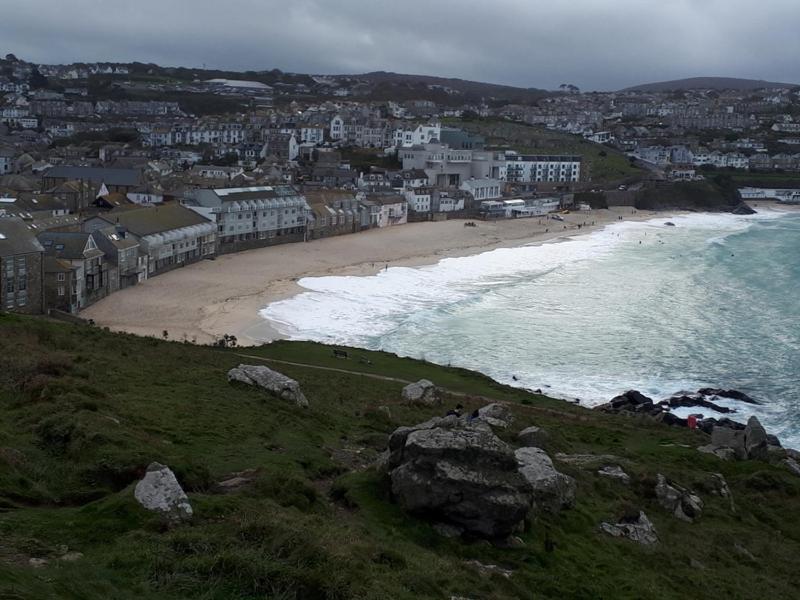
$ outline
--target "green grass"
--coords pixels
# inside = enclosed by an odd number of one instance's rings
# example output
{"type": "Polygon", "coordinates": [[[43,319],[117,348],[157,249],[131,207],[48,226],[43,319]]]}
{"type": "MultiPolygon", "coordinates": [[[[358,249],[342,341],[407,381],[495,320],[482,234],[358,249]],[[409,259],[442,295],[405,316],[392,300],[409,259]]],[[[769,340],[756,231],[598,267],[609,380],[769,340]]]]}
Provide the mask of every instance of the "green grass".
{"type": "Polygon", "coordinates": [[[204,598],[365,598],[601,598],[791,598],[795,593],[796,557],[800,548],[800,480],[776,467],[757,462],[727,463],[696,452],[704,434],[587,411],[555,400],[502,386],[479,374],[380,353],[349,349],[348,360],[334,358],[330,347],[309,343],[282,342],[259,348],[225,350],[143,338],[34,318],[0,317],[0,598],[204,598]],[[547,451],[615,453],[635,480],[629,488],[597,477],[593,471],[563,466],[578,482],[577,506],[558,515],[538,515],[527,524],[521,548],[502,549],[483,543],[467,544],[439,537],[428,524],[403,513],[391,500],[384,477],[368,467],[396,427],[428,419],[460,401],[472,410],[491,398],[511,402],[516,419],[514,429],[502,436],[511,441],[519,429],[535,423],[551,433],[547,451]],[[299,381],[312,406],[303,410],[226,381],[226,370],[242,362],[257,362],[238,353],[401,379],[428,378],[460,395],[446,398],[444,408],[423,409],[404,405],[400,399],[401,382],[277,363],[271,365],[299,381]],[[153,459],[171,466],[189,495],[196,518],[172,529],[134,502],[132,488],[153,459]],[[700,521],[687,525],[664,513],[651,496],[657,472],[699,491],[707,505],[700,521]],[[599,522],[617,517],[632,506],[643,508],[656,525],[662,543],[650,549],[600,535],[599,522]],[[258,469],[254,484],[232,494],[216,494],[213,483],[242,469],[258,469]],[[732,514],[728,502],[703,491],[710,473],[723,472],[735,496],[737,512],[732,514]],[[466,563],[473,558],[515,570],[513,577],[483,576],[466,563]],[[65,547],[85,555],[74,563],[57,560],[65,547]],[[27,566],[30,557],[51,559],[42,570],[27,566]],[[544,551],[545,535],[557,543],[554,553],[544,551]],[[737,542],[754,555],[755,562],[736,552],[737,542]]]}
{"type": "Polygon", "coordinates": [[[632,165],[625,154],[609,147],[585,140],[580,136],[553,131],[540,127],[499,119],[482,119],[471,121],[466,121],[455,119],[445,119],[449,125],[484,136],[488,145],[498,147],[507,147],[521,153],[540,154],[574,154],[583,156],[581,180],[603,184],[621,182],[645,175],[643,171],[632,165]]]}

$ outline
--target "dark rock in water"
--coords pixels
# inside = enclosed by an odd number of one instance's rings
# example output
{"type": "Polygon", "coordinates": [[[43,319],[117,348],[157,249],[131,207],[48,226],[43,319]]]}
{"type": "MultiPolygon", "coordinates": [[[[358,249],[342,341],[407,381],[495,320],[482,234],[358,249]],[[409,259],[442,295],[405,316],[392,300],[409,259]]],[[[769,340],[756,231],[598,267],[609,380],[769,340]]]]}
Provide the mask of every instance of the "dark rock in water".
{"type": "Polygon", "coordinates": [[[468,424],[464,418],[446,417],[431,420],[413,427],[401,427],[392,434],[389,441],[390,456],[387,464],[393,493],[398,503],[403,509],[439,523],[445,523],[462,529],[466,534],[493,539],[507,537],[514,532],[531,508],[533,500],[533,490],[525,476],[518,471],[519,465],[513,449],[495,435],[487,424],[477,419],[468,424]]]}
{"type": "Polygon", "coordinates": [[[675,395],[658,403],[672,408],[681,407],[698,407],[707,408],[723,414],[737,412],[733,409],[724,407],[707,400],[699,393],[695,395],[689,395],[685,394],[679,395],[675,395]]]}
{"type": "Polygon", "coordinates": [[[715,396],[732,399],[751,404],[759,405],[760,403],[745,393],[732,389],[728,390],[716,388],[701,388],[697,393],[703,396],[715,396]]]}
{"type": "Polygon", "coordinates": [[[665,224],[666,226],[675,227],[675,223],[671,222],[666,222],[665,224]]]}
{"type": "Polygon", "coordinates": [[[742,202],[734,208],[731,212],[736,215],[747,215],[756,214],[756,212],[753,208],[746,204],[747,203],[742,202]]]}
{"type": "Polygon", "coordinates": [[[604,412],[609,412],[613,413],[622,411],[633,412],[646,412],[652,409],[654,404],[652,399],[635,390],[630,390],[620,395],[615,397],[611,401],[595,408],[604,412]]]}

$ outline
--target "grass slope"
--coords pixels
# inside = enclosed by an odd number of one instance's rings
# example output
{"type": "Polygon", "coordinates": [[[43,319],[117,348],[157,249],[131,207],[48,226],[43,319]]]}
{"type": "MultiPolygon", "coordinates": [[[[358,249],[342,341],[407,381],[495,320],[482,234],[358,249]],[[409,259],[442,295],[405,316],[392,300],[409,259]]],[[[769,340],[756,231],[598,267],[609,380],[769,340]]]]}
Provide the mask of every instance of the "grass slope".
{"type": "Polygon", "coordinates": [[[644,175],[644,171],[632,165],[625,154],[614,149],[588,141],[579,136],[549,130],[531,125],[499,119],[489,119],[467,120],[447,119],[447,124],[485,136],[488,145],[499,147],[508,147],[521,153],[534,154],[574,154],[583,156],[581,180],[602,183],[617,182],[644,175]]]}
{"type": "Polygon", "coordinates": [[[759,462],[725,463],[696,451],[703,434],[593,412],[503,386],[479,374],[380,353],[351,350],[349,360],[334,359],[329,346],[284,342],[256,349],[225,350],[143,338],[39,319],[0,315],[0,598],[171,598],[385,599],[390,598],[619,598],[793,598],[800,538],[798,478],[759,462]],[[465,544],[439,537],[428,524],[402,513],[390,500],[385,480],[368,465],[384,447],[393,428],[441,414],[443,409],[410,408],[399,401],[402,382],[378,377],[413,380],[425,377],[452,390],[445,407],[460,402],[473,409],[490,398],[511,403],[516,417],[515,430],[502,434],[511,441],[520,428],[537,423],[552,434],[548,452],[590,452],[617,455],[635,480],[629,488],[596,476],[593,469],[561,468],[578,479],[578,506],[557,516],[541,515],[527,525],[523,547],[503,550],[484,543],[465,544]],[[174,469],[196,510],[193,522],[169,529],[135,502],[132,489],[146,465],[155,459],[174,469]],[[241,362],[256,363],[258,359],[310,364],[269,363],[300,382],[312,406],[305,410],[268,398],[254,389],[226,383],[226,371],[241,362]],[[651,497],[656,472],[698,490],[707,504],[701,520],[691,525],[668,516],[651,497]],[[599,534],[598,523],[642,507],[656,525],[662,543],[649,549],[599,534]],[[258,469],[255,483],[233,494],[215,493],[214,482],[242,469],[258,469]],[[736,508],[707,492],[709,473],[723,472],[734,492],[736,508]],[[476,559],[516,571],[511,578],[481,575],[468,561],[476,559]],[[85,554],[74,563],[57,559],[67,549],[85,554]],[[51,559],[43,569],[29,567],[30,557],[51,559]],[[557,544],[553,552],[545,552],[546,535],[557,544]]]}

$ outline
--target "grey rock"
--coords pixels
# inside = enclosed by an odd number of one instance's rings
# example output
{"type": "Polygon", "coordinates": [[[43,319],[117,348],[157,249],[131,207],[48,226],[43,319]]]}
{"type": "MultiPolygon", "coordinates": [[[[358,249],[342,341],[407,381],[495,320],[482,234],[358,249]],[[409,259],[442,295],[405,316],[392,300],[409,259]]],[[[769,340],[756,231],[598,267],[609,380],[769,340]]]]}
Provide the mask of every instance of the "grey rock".
{"type": "Polygon", "coordinates": [[[700,517],[703,507],[703,502],[697,495],[675,484],[670,484],[663,475],[657,474],[657,484],[655,488],[655,493],[660,505],[672,513],[675,517],[688,522],[692,522],[700,517]]]}
{"type": "Polygon", "coordinates": [[[513,423],[513,416],[510,411],[504,404],[494,403],[483,407],[478,412],[478,419],[493,427],[507,428],[513,423]]]}
{"type": "Polygon", "coordinates": [[[793,458],[790,457],[783,460],[782,463],[785,466],[793,473],[798,476],[800,476],[800,464],[793,458]]]}
{"type": "Polygon", "coordinates": [[[298,382],[284,375],[265,366],[249,365],[240,364],[237,368],[231,369],[228,373],[228,382],[235,381],[262,388],[277,398],[292,402],[300,407],[308,407],[308,401],[302,392],[298,382]]]}
{"type": "Polygon", "coordinates": [[[797,461],[800,461],[800,451],[793,449],[786,448],[786,454],[787,458],[792,458],[797,461]]]}
{"type": "Polygon", "coordinates": [[[728,485],[726,480],[722,474],[718,473],[714,473],[710,475],[709,482],[712,494],[729,500],[731,511],[736,513],[736,508],[733,494],[728,485]]]}
{"type": "Polygon", "coordinates": [[[766,431],[755,416],[751,416],[748,420],[747,425],[744,431],[745,441],[745,450],[749,459],[767,460],[768,456],[768,441],[766,431]]]}
{"type": "Polygon", "coordinates": [[[737,542],[734,546],[734,550],[738,555],[748,559],[749,561],[757,562],[756,557],[744,546],[737,542]]]}
{"type": "Polygon", "coordinates": [[[171,521],[179,521],[191,518],[193,511],[186,495],[177,480],[173,472],[168,467],[154,461],[148,467],[144,478],[137,483],[134,492],[135,499],[145,508],[161,514],[171,521]]]}
{"type": "Polygon", "coordinates": [[[708,445],[699,447],[698,450],[703,453],[713,454],[722,460],[733,460],[736,458],[736,454],[734,450],[730,448],[722,447],[718,447],[710,444],[708,445]]]}
{"type": "Polygon", "coordinates": [[[535,447],[540,448],[545,445],[549,436],[544,429],[535,426],[531,426],[522,430],[518,435],[518,441],[521,446],[526,447],[535,447]]]}
{"type": "Polygon", "coordinates": [[[415,383],[409,384],[402,389],[402,399],[407,402],[414,404],[429,406],[433,406],[440,405],[442,401],[438,388],[429,380],[422,379],[415,383]]]}
{"type": "Polygon", "coordinates": [[[30,558],[28,562],[29,566],[36,568],[40,568],[44,567],[48,564],[48,560],[44,558],[30,558]]]}
{"type": "Polygon", "coordinates": [[[456,538],[460,537],[463,533],[463,529],[459,527],[445,523],[438,523],[433,525],[433,529],[441,536],[447,538],[456,538]]]}
{"type": "Polygon", "coordinates": [[[512,534],[531,508],[533,497],[531,486],[517,470],[517,461],[511,448],[501,440],[483,423],[468,424],[464,418],[451,416],[436,419],[411,427],[401,427],[390,436],[388,465],[392,492],[396,501],[403,509],[439,523],[444,523],[460,528],[466,533],[485,538],[502,538],[512,534]]]}
{"type": "Polygon", "coordinates": [[[745,445],[745,431],[731,429],[726,427],[714,426],[712,430],[711,439],[711,445],[717,448],[728,448],[732,449],[737,459],[744,460],[748,457],[745,445]]]}
{"type": "Polygon", "coordinates": [[[601,466],[604,463],[611,463],[621,461],[620,457],[612,455],[578,454],[570,454],[558,453],[554,456],[557,461],[575,466],[579,468],[593,468],[601,466]]]}
{"type": "Polygon", "coordinates": [[[519,471],[531,485],[533,489],[533,501],[536,508],[555,512],[563,508],[568,508],[574,506],[576,490],[576,485],[573,478],[556,470],[549,456],[540,448],[527,447],[515,450],[515,454],[519,467],[519,471]]]}
{"type": "Polygon", "coordinates": [[[470,560],[465,562],[465,564],[474,567],[482,576],[488,576],[496,574],[505,578],[509,578],[515,573],[511,570],[505,569],[493,564],[484,564],[477,560],[470,560]]]}
{"type": "Polygon", "coordinates": [[[653,525],[647,517],[644,512],[640,511],[637,519],[629,521],[622,521],[615,524],[604,522],[600,525],[600,530],[612,536],[626,538],[643,545],[651,545],[658,542],[657,534],[653,525]]]}
{"type": "Polygon", "coordinates": [[[626,485],[630,483],[630,476],[618,465],[614,465],[612,466],[605,466],[598,470],[598,475],[617,480],[626,485]]]}
{"type": "Polygon", "coordinates": [[[76,562],[84,557],[83,553],[75,551],[71,551],[66,553],[59,558],[60,561],[69,562],[76,562]]]}

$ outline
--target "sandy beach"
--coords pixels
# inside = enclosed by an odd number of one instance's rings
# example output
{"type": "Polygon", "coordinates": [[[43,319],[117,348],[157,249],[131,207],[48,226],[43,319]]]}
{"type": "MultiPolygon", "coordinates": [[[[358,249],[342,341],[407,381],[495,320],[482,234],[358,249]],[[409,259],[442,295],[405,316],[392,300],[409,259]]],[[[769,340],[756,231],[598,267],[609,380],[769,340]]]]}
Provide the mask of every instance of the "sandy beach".
{"type": "Polygon", "coordinates": [[[288,244],[222,256],[183,267],[114,294],[83,311],[81,316],[113,330],[160,338],[166,330],[172,339],[211,343],[225,334],[235,335],[240,345],[260,344],[280,337],[257,312],[271,302],[289,297],[304,290],[295,282],[302,277],[332,275],[370,275],[389,266],[417,266],[437,263],[441,258],[471,255],[497,248],[556,241],[560,238],[584,234],[620,220],[641,221],[676,213],[636,211],[626,206],[609,209],[577,212],[563,216],[564,222],[534,218],[491,222],[477,221],[477,227],[465,227],[462,220],[416,223],[301,243],[288,244]]]}

